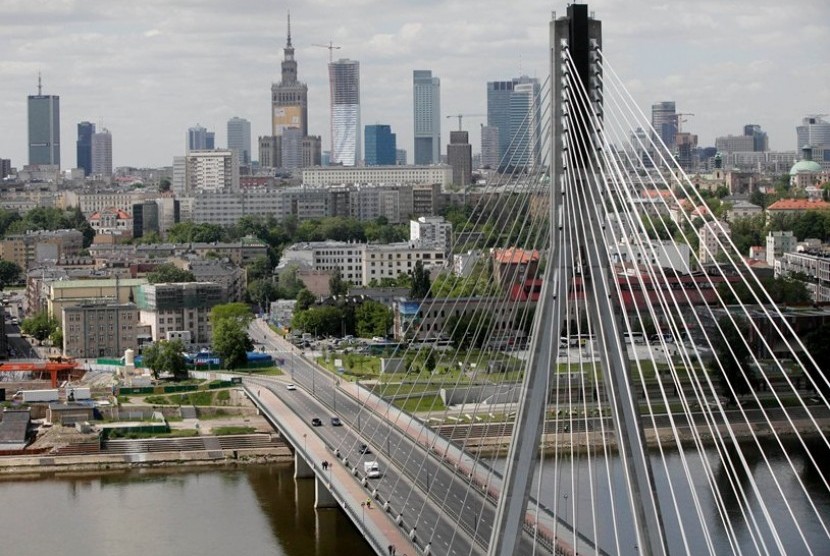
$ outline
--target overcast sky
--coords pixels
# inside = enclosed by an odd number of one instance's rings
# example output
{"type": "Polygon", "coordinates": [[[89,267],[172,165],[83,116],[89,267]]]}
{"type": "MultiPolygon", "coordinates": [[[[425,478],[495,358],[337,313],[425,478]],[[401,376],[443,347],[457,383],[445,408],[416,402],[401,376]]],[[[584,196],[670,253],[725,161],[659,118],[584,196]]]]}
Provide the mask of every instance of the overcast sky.
{"type": "MultiPolygon", "coordinates": [[[[60,95],[62,168],[75,167],[76,123],[87,120],[102,124],[112,132],[114,166],[165,166],[184,151],[187,128],[199,123],[216,132],[217,147],[226,145],[226,122],[235,115],[252,121],[253,158],[257,158],[256,136],[270,133],[270,85],[279,78],[289,8],[300,79],[309,85],[309,133],[323,135],[323,149],[329,149],[327,50],[313,45],[331,42],[341,47],[334,55],[360,61],[362,124],[389,123],[412,161],[412,70],[431,69],[441,80],[441,114],[486,114],[486,82],[526,74],[543,79],[547,72],[548,27],[552,9],[564,14],[567,3],[529,0],[1,0],[0,31],[0,156],[19,168],[27,163],[26,96],[37,92],[37,71],[42,72],[44,94],[60,95]]],[[[694,113],[683,129],[699,134],[701,145],[713,145],[715,136],[741,133],[744,123],[758,123],[768,132],[772,150],[795,150],[795,128],[805,114],[830,112],[830,8],[828,0],[773,1],[767,0],[688,1],[599,0],[588,6],[603,23],[604,52],[645,112],[654,101],[676,100],[678,111],[694,113]]],[[[467,119],[474,152],[480,151],[479,127],[486,119],[467,119]]],[[[442,119],[442,144],[458,120],[442,119]]]]}

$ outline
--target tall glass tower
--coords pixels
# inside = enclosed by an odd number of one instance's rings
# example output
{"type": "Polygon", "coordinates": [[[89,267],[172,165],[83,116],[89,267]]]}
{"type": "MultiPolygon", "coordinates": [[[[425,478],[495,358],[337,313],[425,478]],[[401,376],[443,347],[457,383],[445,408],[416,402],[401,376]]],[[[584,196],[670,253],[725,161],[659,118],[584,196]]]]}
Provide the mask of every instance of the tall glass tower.
{"type": "Polygon", "coordinates": [[[365,126],[365,162],[367,166],[392,165],[396,165],[396,134],[392,133],[389,125],[376,124],[365,126]]]}
{"type": "Polygon", "coordinates": [[[40,76],[38,76],[38,95],[28,95],[28,127],[29,165],[53,165],[60,166],[60,124],[59,95],[43,95],[40,76]]]}
{"type": "Polygon", "coordinates": [[[359,61],[341,59],[329,64],[329,68],[331,103],[331,150],[330,163],[346,166],[355,166],[361,158],[360,94],[359,61]]]}
{"type": "Polygon", "coordinates": [[[96,129],[95,124],[90,122],[80,122],[77,126],[77,141],[76,145],[77,159],[77,168],[84,170],[84,175],[89,176],[92,171],[92,137],[95,133],[96,129]]]}
{"type": "Polygon", "coordinates": [[[228,149],[236,151],[238,155],[239,164],[242,166],[249,166],[251,162],[251,127],[250,123],[247,119],[241,118],[235,116],[227,121],[227,143],[228,149]]]}
{"type": "Polygon", "coordinates": [[[414,163],[417,165],[436,164],[440,162],[441,123],[440,104],[440,78],[432,76],[431,70],[413,70],[414,127],[414,163]]]}

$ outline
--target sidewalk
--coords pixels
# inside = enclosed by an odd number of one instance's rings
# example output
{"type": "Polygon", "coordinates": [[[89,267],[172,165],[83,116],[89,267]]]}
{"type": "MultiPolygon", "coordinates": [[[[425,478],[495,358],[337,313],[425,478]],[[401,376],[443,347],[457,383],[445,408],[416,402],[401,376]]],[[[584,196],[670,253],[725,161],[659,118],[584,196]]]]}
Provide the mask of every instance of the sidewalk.
{"type": "Polygon", "coordinates": [[[397,554],[401,556],[408,555],[413,556],[419,554],[419,550],[409,539],[406,532],[394,523],[394,519],[382,507],[373,505],[368,509],[365,504],[372,494],[360,485],[355,477],[329,449],[324,440],[317,436],[313,429],[290,410],[286,408],[275,394],[266,386],[252,385],[258,390],[261,401],[290,430],[297,440],[303,443],[303,450],[314,460],[307,463],[312,467],[317,478],[325,483],[339,504],[352,518],[358,528],[364,530],[364,535],[380,554],[388,554],[387,546],[395,546],[397,554]],[[323,471],[322,461],[329,461],[328,469],[323,471]]]}

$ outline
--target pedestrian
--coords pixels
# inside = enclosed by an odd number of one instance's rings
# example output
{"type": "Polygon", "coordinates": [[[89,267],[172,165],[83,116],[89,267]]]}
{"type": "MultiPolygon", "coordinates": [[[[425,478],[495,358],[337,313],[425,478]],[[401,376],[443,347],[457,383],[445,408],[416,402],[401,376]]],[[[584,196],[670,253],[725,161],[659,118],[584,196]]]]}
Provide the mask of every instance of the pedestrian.
{"type": "Polygon", "coordinates": [[[367,509],[371,509],[371,499],[367,499],[366,502],[367,509]]]}
{"type": "Polygon", "coordinates": [[[392,556],[396,556],[396,548],[393,544],[391,547],[391,552],[392,556]]]}
{"type": "Polygon", "coordinates": [[[390,545],[388,545],[388,552],[389,556],[392,556],[393,554],[393,547],[390,543],[390,545]]]}

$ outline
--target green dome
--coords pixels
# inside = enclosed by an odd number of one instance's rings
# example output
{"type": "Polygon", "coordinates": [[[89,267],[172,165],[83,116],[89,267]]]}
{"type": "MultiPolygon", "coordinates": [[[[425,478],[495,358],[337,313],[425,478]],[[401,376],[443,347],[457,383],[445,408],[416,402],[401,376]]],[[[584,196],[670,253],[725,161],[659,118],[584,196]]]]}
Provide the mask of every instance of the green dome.
{"type": "Polygon", "coordinates": [[[790,176],[794,176],[800,173],[821,173],[822,169],[821,165],[814,161],[808,160],[802,160],[795,163],[792,167],[790,171],[790,176]]]}

